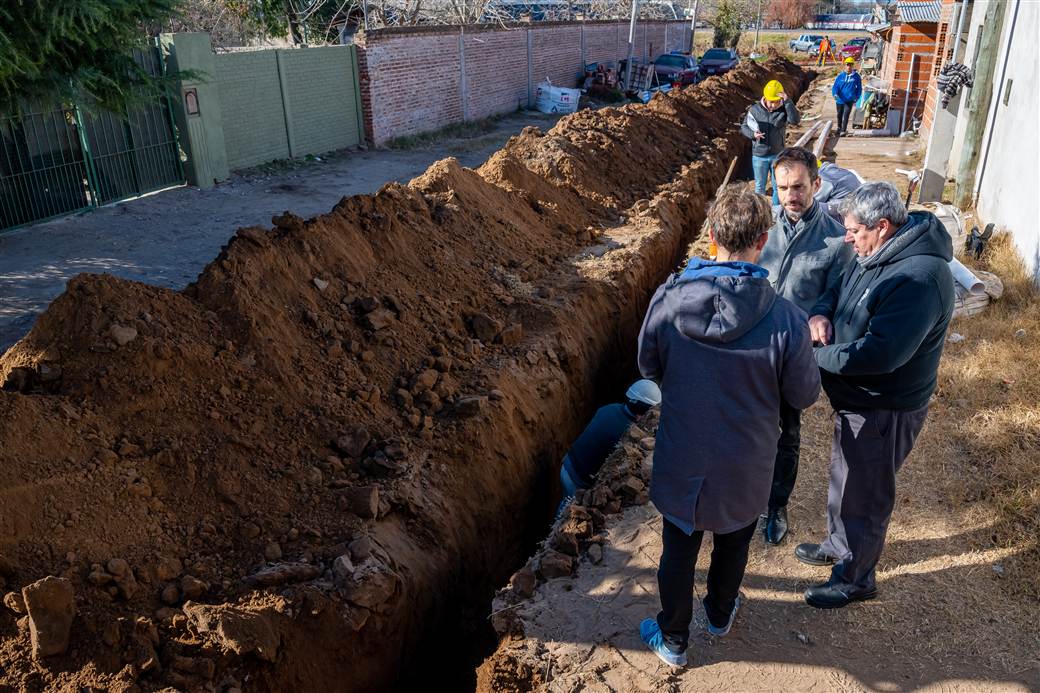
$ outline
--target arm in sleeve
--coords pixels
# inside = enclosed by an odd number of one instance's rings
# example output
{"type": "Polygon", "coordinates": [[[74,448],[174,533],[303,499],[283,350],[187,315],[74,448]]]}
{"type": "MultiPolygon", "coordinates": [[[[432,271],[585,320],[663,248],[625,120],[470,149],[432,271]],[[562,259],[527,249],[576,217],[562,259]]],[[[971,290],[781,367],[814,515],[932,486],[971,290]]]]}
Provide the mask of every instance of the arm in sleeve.
{"type": "Polygon", "coordinates": [[[800,115],[793,101],[789,97],[785,102],[785,111],[787,118],[788,124],[796,125],[800,123],[800,115]]]}
{"type": "Polygon", "coordinates": [[[799,410],[806,409],[814,403],[819,395],[821,384],[819,369],[814,360],[808,324],[803,319],[799,319],[791,334],[784,356],[781,375],[781,395],[788,405],[799,410]]]}
{"type": "Polygon", "coordinates": [[[828,270],[824,292],[817,301],[809,312],[809,316],[821,315],[831,320],[836,309],[846,271],[850,271],[851,255],[851,246],[843,242],[842,246],[837,250],[828,270]]]}
{"type": "Polygon", "coordinates": [[[741,134],[742,134],[749,139],[754,140],[754,133],[751,129],[747,124],[748,117],[751,111],[749,110],[745,112],[745,113],[741,121],[740,130],[741,134]]]}
{"type": "Polygon", "coordinates": [[[907,363],[916,352],[935,323],[927,317],[938,315],[942,311],[939,288],[930,276],[908,278],[879,301],[869,322],[864,336],[852,342],[824,346],[817,349],[815,356],[821,369],[839,375],[875,375],[889,373],[907,363]]]}
{"type": "Polygon", "coordinates": [[[832,95],[836,100],[840,100],[839,91],[839,85],[842,80],[843,74],[844,73],[840,73],[836,78],[832,86],[832,95]]]}
{"type": "Polygon", "coordinates": [[[660,383],[664,367],[658,348],[657,337],[657,331],[661,318],[659,314],[665,290],[665,285],[661,285],[650,301],[638,339],[638,350],[637,363],[642,376],[655,382],[660,383]]]}
{"type": "Polygon", "coordinates": [[[854,80],[855,91],[853,101],[853,103],[857,102],[862,94],[862,80],[858,72],[857,74],[856,72],[854,80]]]}

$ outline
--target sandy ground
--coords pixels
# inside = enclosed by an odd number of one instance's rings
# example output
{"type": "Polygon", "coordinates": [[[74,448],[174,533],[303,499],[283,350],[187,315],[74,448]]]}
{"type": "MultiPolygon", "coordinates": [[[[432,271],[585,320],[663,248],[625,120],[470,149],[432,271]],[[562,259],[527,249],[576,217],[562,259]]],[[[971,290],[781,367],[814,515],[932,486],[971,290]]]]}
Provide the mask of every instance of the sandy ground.
{"type": "Polygon", "coordinates": [[[105,273],[179,290],[193,280],[238,227],[255,225],[270,226],[272,216],[288,209],[305,218],[329,211],[342,197],[374,192],[389,181],[405,182],[423,173],[433,161],[455,156],[463,166],[476,167],[526,125],[549,129],[557,117],[527,111],[503,118],[492,131],[474,138],[444,140],[430,146],[404,150],[374,150],[342,153],[322,162],[285,162],[241,172],[211,190],[183,187],[0,235],[0,354],[29,330],[40,312],[64,290],[67,280],[82,272],[105,273]]]}
{"type": "MultiPolygon", "coordinates": [[[[824,539],[828,457],[832,430],[829,407],[823,399],[803,417],[802,464],[790,508],[791,533],[780,547],[767,547],[757,534],[742,590],[747,599],[728,638],[714,638],[705,632],[706,619],[700,606],[711,543],[706,538],[698,566],[688,668],[679,671],[662,664],[639,640],[638,623],[659,611],[656,571],[661,550],[661,518],[652,505],[630,508],[610,523],[600,565],[583,560],[573,578],[550,580],[516,610],[526,637],[499,647],[498,661],[512,660],[520,681],[543,681],[542,691],[864,691],[1040,691],[1040,604],[1028,597],[1009,594],[1000,585],[1010,551],[990,542],[995,515],[986,505],[952,504],[941,490],[946,460],[929,458],[922,450],[941,448],[928,428],[899,475],[897,505],[878,573],[880,598],[844,609],[823,612],[804,604],[804,588],[827,579],[827,570],[798,563],[792,552],[796,544],[824,539]]],[[[915,167],[917,139],[851,137],[831,140],[832,158],[868,179],[886,179],[906,189],[895,169],[915,167]]],[[[829,81],[821,84],[808,116],[834,117],[829,81]]],[[[938,404],[931,413],[932,418],[956,414],[938,404]]]]}

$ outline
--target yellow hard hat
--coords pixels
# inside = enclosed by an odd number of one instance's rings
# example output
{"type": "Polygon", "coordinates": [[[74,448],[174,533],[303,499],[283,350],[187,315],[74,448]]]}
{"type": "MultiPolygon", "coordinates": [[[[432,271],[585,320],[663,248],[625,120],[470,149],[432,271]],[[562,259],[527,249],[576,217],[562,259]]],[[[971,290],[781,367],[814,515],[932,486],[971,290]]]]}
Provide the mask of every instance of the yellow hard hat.
{"type": "Polygon", "coordinates": [[[844,59],[844,63],[847,64],[855,64],[855,60],[853,57],[849,56],[844,59]]]}
{"type": "Polygon", "coordinates": [[[763,89],[763,94],[764,98],[770,101],[775,101],[779,99],[780,95],[783,91],[783,86],[779,81],[774,79],[768,82],[763,89]]]}

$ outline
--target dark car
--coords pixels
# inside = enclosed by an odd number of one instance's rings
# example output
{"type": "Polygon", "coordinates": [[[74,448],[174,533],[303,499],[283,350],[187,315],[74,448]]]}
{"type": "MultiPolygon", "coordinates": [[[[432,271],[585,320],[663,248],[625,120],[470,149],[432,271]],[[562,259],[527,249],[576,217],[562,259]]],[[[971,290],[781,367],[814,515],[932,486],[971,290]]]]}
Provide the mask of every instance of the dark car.
{"type": "Polygon", "coordinates": [[[839,55],[840,58],[851,57],[858,59],[860,59],[865,46],[870,41],[866,38],[854,38],[846,43],[840,50],[839,55]]]}
{"type": "Polygon", "coordinates": [[[664,84],[678,84],[683,86],[693,84],[697,81],[700,73],[696,59],[690,56],[681,54],[664,54],[657,57],[654,61],[654,67],[659,83],[664,84]]]}
{"type": "Polygon", "coordinates": [[[736,50],[731,48],[711,48],[702,56],[699,64],[700,70],[702,75],[721,75],[736,67],[738,63],[738,58],[736,50]]]}

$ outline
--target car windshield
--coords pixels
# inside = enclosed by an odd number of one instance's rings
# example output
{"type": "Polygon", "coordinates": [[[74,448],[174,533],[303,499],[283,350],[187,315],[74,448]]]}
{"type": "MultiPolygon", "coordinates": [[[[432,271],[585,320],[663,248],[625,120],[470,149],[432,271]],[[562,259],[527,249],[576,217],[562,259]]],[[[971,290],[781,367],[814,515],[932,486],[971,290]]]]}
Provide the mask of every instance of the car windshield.
{"type": "Polygon", "coordinates": [[[823,37],[818,35],[810,35],[808,40],[815,41],[822,41],[823,37]]]}
{"type": "Polygon", "coordinates": [[[662,55],[657,58],[656,63],[659,65],[682,68],[686,67],[686,62],[684,56],[668,55],[662,55]]]}
{"type": "Polygon", "coordinates": [[[849,45],[864,45],[867,41],[867,39],[863,38],[857,38],[850,41],[849,40],[849,45]]]}
{"type": "Polygon", "coordinates": [[[729,51],[724,49],[710,49],[704,54],[703,59],[721,59],[725,60],[731,58],[729,51]]]}

